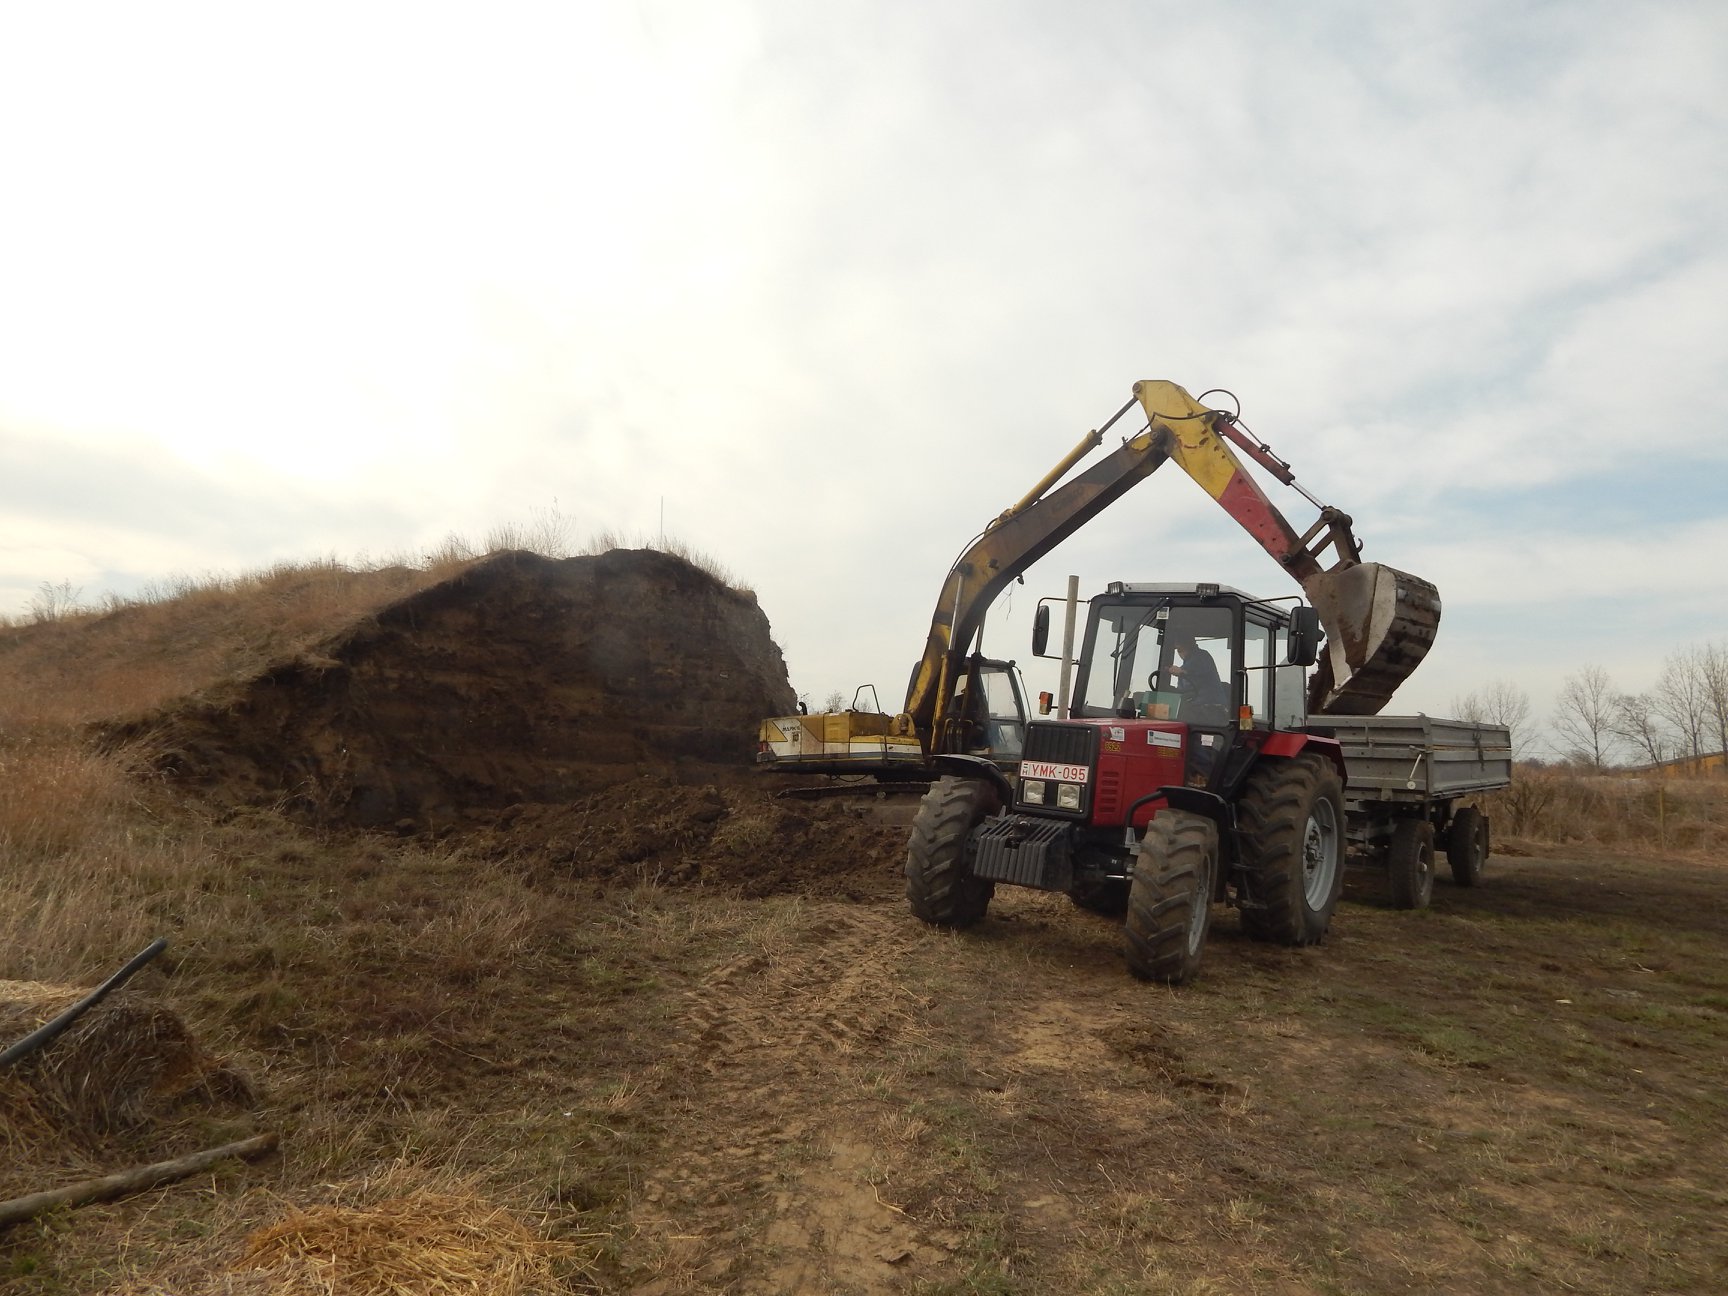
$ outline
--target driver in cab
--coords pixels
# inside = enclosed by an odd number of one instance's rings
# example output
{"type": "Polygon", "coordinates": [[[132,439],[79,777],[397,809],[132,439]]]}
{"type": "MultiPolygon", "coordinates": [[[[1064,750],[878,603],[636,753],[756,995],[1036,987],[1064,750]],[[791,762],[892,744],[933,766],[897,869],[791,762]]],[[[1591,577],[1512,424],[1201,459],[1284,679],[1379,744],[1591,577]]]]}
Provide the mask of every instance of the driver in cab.
{"type": "Polygon", "coordinates": [[[1193,632],[1178,630],[1171,641],[1179,662],[1169,668],[1175,688],[1181,693],[1185,702],[1191,705],[1222,705],[1228,701],[1226,692],[1211,654],[1198,646],[1193,632]]]}

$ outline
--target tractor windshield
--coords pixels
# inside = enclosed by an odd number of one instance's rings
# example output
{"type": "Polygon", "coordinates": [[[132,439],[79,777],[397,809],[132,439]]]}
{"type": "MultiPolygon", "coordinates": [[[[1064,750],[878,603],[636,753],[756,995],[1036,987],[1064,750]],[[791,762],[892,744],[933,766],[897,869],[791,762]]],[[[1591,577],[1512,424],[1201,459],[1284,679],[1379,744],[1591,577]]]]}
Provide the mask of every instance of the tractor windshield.
{"type": "Polygon", "coordinates": [[[1099,612],[1082,695],[1072,711],[1075,716],[1131,715],[1157,719],[1181,719],[1197,725],[1219,727],[1227,724],[1231,701],[1233,616],[1230,607],[1140,603],[1106,604],[1099,612]]]}

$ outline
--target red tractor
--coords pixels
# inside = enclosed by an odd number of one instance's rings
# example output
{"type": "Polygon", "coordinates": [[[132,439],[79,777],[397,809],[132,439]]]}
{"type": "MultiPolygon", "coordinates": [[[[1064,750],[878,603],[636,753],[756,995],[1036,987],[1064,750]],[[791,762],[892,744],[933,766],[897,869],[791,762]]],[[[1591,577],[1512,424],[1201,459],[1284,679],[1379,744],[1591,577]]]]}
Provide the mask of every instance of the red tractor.
{"type": "MultiPolygon", "coordinates": [[[[1236,906],[1252,938],[1303,946],[1322,940],[1340,895],[1346,844],[1343,755],[1336,739],[1307,733],[1308,669],[1317,659],[1321,628],[1314,609],[1211,585],[1113,584],[1090,604],[1068,719],[1031,721],[1016,776],[977,756],[937,756],[943,775],[923,798],[912,831],[906,869],[912,912],[928,923],[963,928],[982,918],[998,883],[1062,892],[1089,910],[1124,915],[1127,965],[1139,977],[1180,985],[1199,970],[1214,901],[1236,906]]],[[[1049,622],[1041,607],[1033,651],[1042,655],[1049,622]]]]}

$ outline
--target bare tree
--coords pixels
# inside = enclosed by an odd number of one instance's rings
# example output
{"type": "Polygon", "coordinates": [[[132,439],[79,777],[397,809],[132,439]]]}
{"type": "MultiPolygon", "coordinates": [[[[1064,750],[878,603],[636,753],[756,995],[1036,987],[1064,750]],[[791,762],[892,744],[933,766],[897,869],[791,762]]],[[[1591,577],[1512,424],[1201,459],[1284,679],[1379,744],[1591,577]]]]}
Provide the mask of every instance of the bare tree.
{"type": "Polygon", "coordinates": [[[847,709],[849,703],[846,696],[840,689],[834,689],[826,696],[821,709],[823,713],[838,713],[847,709]]]}
{"type": "Polygon", "coordinates": [[[1452,710],[1455,716],[1471,723],[1505,725],[1511,732],[1512,751],[1515,759],[1525,759],[1536,738],[1528,724],[1531,707],[1529,695],[1522,688],[1508,681],[1497,680],[1452,701],[1452,710]]]}
{"type": "Polygon", "coordinates": [[[1696,651],[1696,661],[1713,731],[1712,742],[1716,752],[1728,752],[1728,644],[1709,644],[1696,651]]]}
{"type": "Polygon", "coordinates": [[[1616,694],[1607,672],[1597,665],[1586,665],[1577,674],[1567,677],[1558,695],[1552,723],[1554,730],[1566,746],[1569,757],[1599,771],[1604,768],[1615,738],[1616,694]]]}
{"type": "Polygon", "coordinates": [[[1673,653],[1666,660],[1653,692],[1657,711],[1679,739],[1679,754],[1690,757],[1696,765],[1703,755],[1705,734],[1710,722],[1710,708],[1700,650],[1695,647],[1673,653]]]}
{"type": "Polygon", "coordinates": [[[1647,759],[1652,767],[1661,765],[1669,748],[1669,733],[1658,710],[1654,692],[1623,694],[1614,699],[1614,732],[1647,759]]]}

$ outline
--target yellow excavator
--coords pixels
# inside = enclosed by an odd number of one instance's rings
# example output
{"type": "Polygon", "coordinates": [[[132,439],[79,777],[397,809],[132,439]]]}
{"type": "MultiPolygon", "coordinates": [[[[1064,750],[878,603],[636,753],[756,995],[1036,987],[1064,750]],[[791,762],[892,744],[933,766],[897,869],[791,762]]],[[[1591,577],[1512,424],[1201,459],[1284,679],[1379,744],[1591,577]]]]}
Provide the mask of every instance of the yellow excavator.
{"type": "Polygon", "coordinates": [[[994,519],[952,566],[942,587],[922,657],[914,669],[902,711],[894,716],[863,710],[769,718],[759,728],[758,764],[785,773],[866,774],[885,779],[930,777],[934,757],[964,753],[1013,764],[1027,713],[1011,663],[986,659],[973,650],[988,608],[1010,581],[1168,461],[1175,461],[1301,585],[1325,632],[1325,645],[1310,682],[1308,709],[1311,715],[1376,715],[1427,654],[1439,625],[1440,599],[1434,585],[1403,571],[1362,560],[1349,516],[1318,501],[1298,485],[1289,465],[1243,427],[1237,412],[1209,408],[1172,381],[1148,380],[1135,383],[1132,398],[1107,422],[1087,435],[1018,502],[994,519]],[[1318,520],[1300,534],[1247,473],[1238,451],[1320,510],[1318,520]],[[1068,477],[1121,419],[1138,406],[1146,425],[1093,465],[1068,477]]]}

